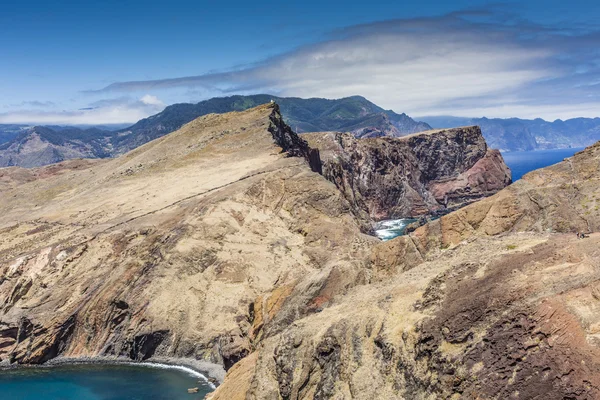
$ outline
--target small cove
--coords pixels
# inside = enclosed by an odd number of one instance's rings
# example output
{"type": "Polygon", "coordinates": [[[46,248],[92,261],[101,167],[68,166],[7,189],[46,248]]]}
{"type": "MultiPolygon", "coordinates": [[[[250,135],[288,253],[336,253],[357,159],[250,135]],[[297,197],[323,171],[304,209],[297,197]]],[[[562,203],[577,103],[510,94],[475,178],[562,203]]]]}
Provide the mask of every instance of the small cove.
{"type": "Polygon", "coordinates": [[[215,387],[208,382],[204,376],[188,368],[156,364],[78,364],[61,366],[21,368],[0,371],[0,398],[15,400],[126,400],[175,400],[184,399],[191,400],[204,399],[205,395],[213,391],[215,387]],[[198,393],[188,395],[187,388],[199,388],[198,393]]]}

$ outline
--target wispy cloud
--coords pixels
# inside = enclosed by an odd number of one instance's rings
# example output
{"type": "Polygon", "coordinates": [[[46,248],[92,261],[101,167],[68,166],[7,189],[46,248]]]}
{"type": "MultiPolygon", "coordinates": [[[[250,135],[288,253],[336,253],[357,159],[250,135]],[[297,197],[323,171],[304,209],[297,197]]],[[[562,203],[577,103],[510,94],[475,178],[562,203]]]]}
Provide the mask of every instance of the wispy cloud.
{"type": "Polygon", "coordinates": [[[0,123],[15,124],[47,124],[70,125],[89,125],[112,124],[133,123],[148,116],[164,110],[165,104],[155,96],[147,94],[138,99],[127,96],[99,100],[89,104],[89,106],[73,111],[50,111],[26,109],[12,111],[4,113],[0,113],[0,123]]]}
{"type": "Polygon", "coordinates": [[[215,93],[242,93],[262,91],[304,97],[325,97],[334,98],[360,94],[385,107],[415,115],[449,114],[475,116],[531,116],[531,112],[547,118],[576,114],[578,104],[582,105],[582,112],[591,113],[600,105],[598,86],[600,82],[600,28],[590,26],[570,28],[547,26],[524,21],[513,15],[487,10],[474,10],[433,18],[400,19],[344,28],[331,33],[329,40],[307,46],[254,64],[223,72],[166,79],[114,83],[98,91],[102,93],[155,91],[176,88],[199,88],[215,93]]]}
{"type": "Polygon", "coordinates": [[[5,106],[5,108],[21,108],[25,107],[30,108],[47,108],[54,107],[56,103],[49,101],[40,101],[34,100],[32,101],[24,101],[20,103],[16,104],[10,104],[5,106]]]}

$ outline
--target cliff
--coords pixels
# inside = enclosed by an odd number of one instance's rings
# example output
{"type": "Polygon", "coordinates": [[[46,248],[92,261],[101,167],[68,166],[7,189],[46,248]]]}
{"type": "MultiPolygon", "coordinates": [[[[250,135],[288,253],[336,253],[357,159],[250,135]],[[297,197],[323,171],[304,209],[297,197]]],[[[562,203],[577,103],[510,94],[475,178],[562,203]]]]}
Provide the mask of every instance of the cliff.
{"type": "MultiPolygon", "coordinates": [[[[600,359],[598,282],[600,278],[600,234],[596,233],[600,220],[596,202],[600,197],[599,179],[600,145],[596,145],[560,164],[528,175],[525,179],[489,198],[473,204],[420,228],[413,234],[372,246],[368,283],[354,286],[321,311],[271,330],[254,352],[235,365],[211,399],[279,398],[300,399],[349,398],[358,399],[427,399],[434,398],[525,399],[536,398],[561,399],[600,398],[600,359]],[[587,238],[577,239],[574,229],[592,229],[587,238]]],[[[289,297],[284,304],[296,301],[289,297]]]]}
{"type": "MultiPolygon", "coordinates": [[[[119,356],[140,360],[158,356],[189,357],[219,363],[227,368],[253,350],[250,310],[262,307],[272,314],[283,306],[278,302],[256,303],[256,299],[277,287],[282,296],[289,296],[295,284],[303,282],[302,297],[318,292],[324,276],[335,275],[341,278],[327,290],[333,294],[361,281],[368,248],[378,240],[360,233],[367,228],[350,213],[350,206],[334,185],[310,169],[311,155],[309,147],[284,124],[276,105],[266,105],[241,113],[205,116],[184,126],[181,130],[145,145],[117,159],[86,162],[74,160],[33,170],[14,168],[2,170],[0,233],[0,360],[22,363],[40,363],[56,357],[119,356]]],[[[298,316],[323,305],[308,304],[293,311],[298,316]]]]}
{"type": "Polygon", "coordinates": [[[352,135],[341,133],[310,133],[302,136],[313,147],[319,149],[323,165],[323,174],[341,190],[353,205],[367,210],[373,219],[383,219],[420,216],[426,214],[443,213],[496,193],[511,182],[509,170],[498,151],[488,149],[478,126],[443,130],[429,131],[400,138],[355,139],[352,135]]]}
{"type": "MultiPolygon", "coordinates": [[[[334,398],[379,399],[474,398],[599,398],[600,379],[599,320],[600,234],[578,240],[571,230],[596,230],[600,224],[599,144],[556,166],[526,175],[522,181],[415,230],[413,234],[385,242],[364,234],[368,221],[339,189],[325,177],[339,146],[314,148],[286,126],[276,105],[265,105],[242,112],[205,116],[118,158],[91,161],[73,160],[33,170],[11,167],[0,171],[0,358],[3,363],[42,363],[57,357],[125,357],[137,361],[161,357],[182,357],[219,363],[228,373],[211,399],[319,399],[334,398]]],[[[464,166],[463,176],[473,176],[489,152],[468,129],[462,132],[432,132],[403,139],[416,155],[432,157],[410,167],[429,177],[464,166]],[[463,149],[453,158],[430,149],[463,149]]],[[[372,151],[386,154],[379,167],[412,153],[396,150],[386,139],[372,151]]],[[[463,187],[458,182],[435,179],[437,186],[463,187]]],[[[341,156],[354,160],[365,156],[362,150],[353,157],[347,146],[341,156]]]]}

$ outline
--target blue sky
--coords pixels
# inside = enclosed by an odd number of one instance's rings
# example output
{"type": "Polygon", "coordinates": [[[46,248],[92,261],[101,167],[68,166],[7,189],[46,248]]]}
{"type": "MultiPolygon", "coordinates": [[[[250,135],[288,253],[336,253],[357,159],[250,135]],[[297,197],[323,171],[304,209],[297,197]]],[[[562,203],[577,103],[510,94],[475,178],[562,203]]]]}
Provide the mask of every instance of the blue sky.
{"type": "Polygon", "coordinates": [[[175,102],[196,102],[213,96],[265,92],[289,96],[334,98],[359,94],[382,106],[415,116],[434,115],[565,118],[600,115],[600,6],[588,0],[558,1],[554,0],[505,3],[482,1],[312,1],[170,1],[102,1],[4,1],[0,10],[0,123],[102,124],[134,122],[175,102]]]}

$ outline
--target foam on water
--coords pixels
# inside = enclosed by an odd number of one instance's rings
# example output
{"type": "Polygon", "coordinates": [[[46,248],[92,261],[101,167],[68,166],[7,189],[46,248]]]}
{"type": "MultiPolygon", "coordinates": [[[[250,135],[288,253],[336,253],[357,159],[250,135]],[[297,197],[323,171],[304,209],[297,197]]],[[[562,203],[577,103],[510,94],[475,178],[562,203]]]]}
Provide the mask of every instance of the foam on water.
{"type": "Polygon", "coordinates": [[[385,241],[390,240],[398,236],[403,236],[406,226],[417,220],[413,219],[403,218],[405,219],[386,220],[378,222],[375,227],[375,232],[376,236],[385,241]]]}
{"type": "Polygon", "coordinates": [[[152,368],[163,369],[178,370],[184,372],[193,377],[200,378],[206,381],[206,382],[212,389],[216,389],[216,386],[211,382],[208,379],[205,375],[191,368],[181,365],[175,365],[158,363],[148,362],[144,362],[142,363],[126,363],[127,365],[147,367],[152,368]]]}

